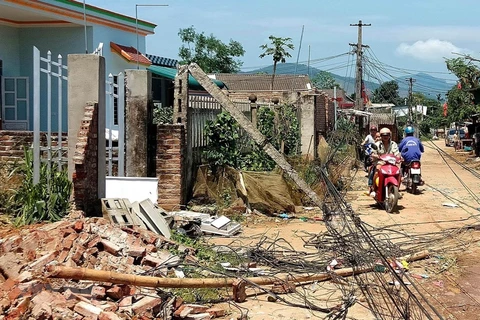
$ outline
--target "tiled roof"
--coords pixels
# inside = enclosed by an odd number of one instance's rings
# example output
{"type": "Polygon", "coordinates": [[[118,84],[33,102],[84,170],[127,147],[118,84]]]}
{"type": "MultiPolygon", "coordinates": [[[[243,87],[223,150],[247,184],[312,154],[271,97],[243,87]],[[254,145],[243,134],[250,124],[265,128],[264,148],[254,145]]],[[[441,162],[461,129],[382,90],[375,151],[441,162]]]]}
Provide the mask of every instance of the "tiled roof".
{"type": "MultiPolygon", "coordinates": [[[[272,75],[258,74],[242,74],[244,73],[236,74],[220,73],[214,75],[215,79],[222,81],[227,86],[230,91],[271,91],[271,85],[272,75]]],[[[309,90],[313,88],[308,75],[291,75],[279,74],[275,76],[273,90],[279,91],[300,90],[309,90]]]]}
{"type": "Polygon", "coordinates": [[[139,52],[138,52],[136,48],[129,46],[131,47],[121,45],[113,42],[110,42],[110,48],[115,52],[119,54],[124,58],[130,62],[137,62],[144,65],[151,65],[151,61],[149,59],[139,52]]]}
{"type": "Polygon", "coordinates": [[[179,60],[167,58],[149,54],[144,55],[151,61],[152,65],[167,67],[176,68],[179,60]]]}

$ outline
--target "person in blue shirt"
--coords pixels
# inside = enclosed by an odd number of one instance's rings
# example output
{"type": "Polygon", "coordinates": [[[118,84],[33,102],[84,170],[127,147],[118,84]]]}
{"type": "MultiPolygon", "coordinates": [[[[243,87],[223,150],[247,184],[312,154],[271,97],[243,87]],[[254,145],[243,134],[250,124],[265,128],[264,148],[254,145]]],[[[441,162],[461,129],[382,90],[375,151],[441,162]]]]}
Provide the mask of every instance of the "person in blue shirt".
{"type": "MultiPolygon", "coordinates": [[[[421,161],[421,156],[424,151],[424,147],[420,140],[414,136],[414,128],[411,126],[407,126],[405,129],[405,133],[406,137],[401,141],[398,147],[403,159],[404,159],[404,163],[408,164],[412,161],[416,160],[421,161]]],[[[402,171],[404,174],[404,166],[402,162],[402,171]]]]}

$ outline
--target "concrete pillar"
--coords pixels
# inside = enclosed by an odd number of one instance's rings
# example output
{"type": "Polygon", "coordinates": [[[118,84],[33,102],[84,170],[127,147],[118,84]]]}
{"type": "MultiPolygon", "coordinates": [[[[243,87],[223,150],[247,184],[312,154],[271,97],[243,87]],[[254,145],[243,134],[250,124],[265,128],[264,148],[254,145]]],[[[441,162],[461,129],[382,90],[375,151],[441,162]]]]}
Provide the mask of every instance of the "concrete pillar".
{"type": "MultiPolygon", "coordinates": [[[[300,123],[301,145],[301,154],[305,157],[312,159],[314,158],[315,152],[315,100],[313,95],[309,96],[303,96],[302,99],[300,114],[300,123]]],[[[323,96],[319,97],[323,99],[323,96]]]]}
{"type": "Polygon", "coordinates": [[[105,197],[106,156],[105,130],[106,126],[106,110],[105,101],[106,97],[105,84],[106,83],[105,58],[101,56],[90,54],[70,54],[68,57],[68,157],[68,172],[70,180],[74,170],[73,156],[75,152],[78,136],[87,103],[96,102],[98,106],[98,130],[97,134],[98,140],[98,159],[97,163],[98,169],[98,198],[105,197]]]}
{"type": "Polygon", "coordinates": [[[187,112],[188,114],[188,66],[180,66],[178,72],[177,76],[175,77],[174,92],[174,108],[173,112],[174,124],[182,124],[187,125],[188,121],[187,112]]]}
{"type": "Polygon", "coordinates": [[[190,115],[188,103],[189,99],[188,82],[189,73],[187,64],[179,67],[177,75],[175,78],[174,91],[174,105],[173,116],[174,124],[183,124],[185,129],[184,131],[185,137],[184,136],[185,144],[185,151],[182,165],[183,169],[182,173],[183,177],[184,192],[183,199],[189,197],[193,182],[193,165],[191,136],[192,126],[190,119],[190,115]]]}
{"type": "Polygon", "coordinates": [[[149,115],[153,103],[152,96],[152,86],[151,73],[146,70],[125,70],[126,84],[126,114],[125,118],[126,126],[126,177],[148,177],[148,145],[149,129],[152,120],[149,115]]]}

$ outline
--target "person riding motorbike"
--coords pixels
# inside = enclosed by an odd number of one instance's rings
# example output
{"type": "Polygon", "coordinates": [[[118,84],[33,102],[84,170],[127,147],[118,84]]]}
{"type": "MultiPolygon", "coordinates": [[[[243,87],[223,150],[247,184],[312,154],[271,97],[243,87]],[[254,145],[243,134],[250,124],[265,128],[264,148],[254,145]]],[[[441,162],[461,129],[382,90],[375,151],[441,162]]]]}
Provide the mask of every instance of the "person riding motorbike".
{"type": "Polygon", "coordinates": [[[371,157],[372,150],[370,146],[370,145],[376,141],[375,138],[377,133],[377,127],[373,125],[370,128],[370,134],[368,134],[364,140],[361,145],[365,151],[364,158],[364,168],[366,172],[371,164],[371,157]]]}
{"type": "MultiPolygon", "coordinates": [[[[403,176],[405,174],[405,170],[406,164],[408,164],[412,161],[416,160],[421,161],[421,156],[424,151],[424,147],[422,143],[418,138],[414,137],[415,129],[411,126],[407,126],[404,131],[406,136],[400,143],[398,147],[404,161],[401,166],[403,176]]],[[[424,184],[423,180],[421,180],[421,184],[424,184]]]]}
{"type": "Polygon", "coordinates": [[[384,154],[393,154],[398,157],[401,157],[400,152],[396,143],[396,142],[391,140],[391,133],[390,129],[386,128],[382,128],[380,131],[381,140],[376,143],[377,148],[373,152],[371,156],[374,163],[371,170],[369,175],[368,184],[370,191],[370,196],[375,197],[376,194],[373,188],[373,183],[376,172],[379,170],[382,164],[379,160],[379,157],[384,154]]]}

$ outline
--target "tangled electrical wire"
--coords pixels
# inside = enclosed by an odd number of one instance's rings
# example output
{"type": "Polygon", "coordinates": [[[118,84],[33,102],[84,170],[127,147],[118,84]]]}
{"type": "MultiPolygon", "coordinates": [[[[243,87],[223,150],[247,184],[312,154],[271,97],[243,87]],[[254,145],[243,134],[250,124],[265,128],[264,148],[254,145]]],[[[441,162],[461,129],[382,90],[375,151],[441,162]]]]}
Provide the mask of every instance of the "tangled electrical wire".
{"type": "MultiPolygon", "coordinates": [[[[304,244],[305,251],[299,251],[286,239],[280,236],[270,238],[265,233],[248,238],[249,244],[235,238],[230,244],[221,246],[223,252],[227,252],[243,263],[254,262],[263,268],[253,271],[249,267],[219,268],[197,261],[187,261],[183,255],[180,261],[167,260],[165,265],[159,266],[149,274],[153,274],[171,266],[182,265],[187,277],[214,277],[243,279],[251,289],[248,294],[252,297],[265,294],[286,305],[310,310],[313,316],[325,319],[346,319],[351,308],[356,305],[362,306],[369,309],[377,319],[444,319],[430,300],[445,308],[434,296],[428,296],[419,282],[398,265],[400,257],[424,250],[459,250],[458,243],[462,241],[468,242],[468,227],[444,229],[440,232],[432,232],[420,234],[409,234],[402,230],[402,224],[396,224],[380,227],[375,227],[362,221],[345,199],[345,191],[331,181],[331,177],[338,168],[338,164],[350,163],[349,155],[342,154],[342,159],[337,159],[342,143],[338,138],[336,143],[332,143],[324,165],[316,171],[320,183],[325,186],[322,210],[326,231],[314,234],[304,232],[299,235],[304,244]],[[280,294],[269,287],[257,284],[250,280],[252,276],[270,277],[280,283],[291,281],[296,284],[295,290],[287,294],[280,294]],[[330,281],[313,280],[306,282],[296,282],[303,276],[313,276],[325,273],[330,281]],[[354,277],[347,277],[338,275],[334,267],[351,268],[354,277]]],[[[248,311],[232,301],[227,289],[217,289],[216,299],[212,298],[212,293],[199,290],[194,291],[195,301],[199,303],[228,302],[246,316],[248,311]]],[[[478,214],[462,220],[478,219],[478,214]]],[[[436,225],[453,221],[435,221],[436,225]]],[[[216,263],[222,262],[219,254],[216,263]]]]}

